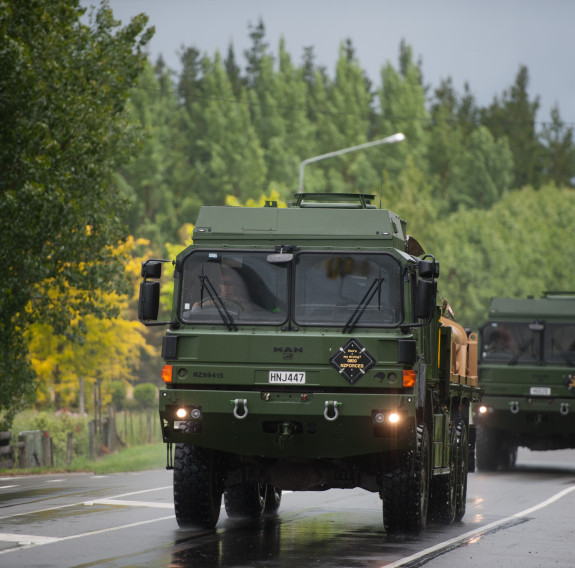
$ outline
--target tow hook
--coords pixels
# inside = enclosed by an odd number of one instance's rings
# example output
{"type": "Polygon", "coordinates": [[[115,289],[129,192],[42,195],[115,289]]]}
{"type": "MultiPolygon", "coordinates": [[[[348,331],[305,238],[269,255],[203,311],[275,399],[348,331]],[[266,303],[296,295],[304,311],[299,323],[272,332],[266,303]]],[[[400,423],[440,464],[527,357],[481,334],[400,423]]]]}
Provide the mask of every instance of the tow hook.
{"type": "Polygon", "coordinates": [[[325,400],[324,418],[328,421],[334,421],[339,417],[338,407],[341,407],[343,403],[336,401],[329,401],[325,400]]]}
{"type": "Polygon", "coordinates": [[[519,410],[519,402],[517,401],[511,401],[513,402],[509,402],[509,409],[512,414],[518,414],[519,410]]]}
{"type": "Polygon", "coordinates": [[[566,402],[562,402],[560,406],[560,414],[564,416],[566,416],[569,414],[570,408],[570,403],[566,402]]]}
{"type": "Polygon", "coordinates": [[[248,416],[248,410],[247,399],[236,399],[229,402],[234,405],[233,414],[235,418],[239,420],[244,419],[248,416]]]}

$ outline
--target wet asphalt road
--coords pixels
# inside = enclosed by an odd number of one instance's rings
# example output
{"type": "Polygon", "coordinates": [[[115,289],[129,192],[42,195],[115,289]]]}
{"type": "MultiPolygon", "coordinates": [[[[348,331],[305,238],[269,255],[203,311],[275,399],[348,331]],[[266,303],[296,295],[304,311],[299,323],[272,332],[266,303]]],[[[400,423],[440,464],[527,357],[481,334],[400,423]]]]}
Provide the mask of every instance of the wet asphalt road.
{"type": "Polygon", "coordinates": [[[278,517],[256,521],[229,520],[223,510],[215,532],[184,531],[178,528],[173,514],[171,472],[162,470],[139,473],[102,476],[78,474],[0,478],[0,567],[58,567],[159,568],[248,567],[293,568],[308,567],[396,567],[400,566],[438,568],[546,567],[571,568],[575,563],[573,556],[575,495],[575,451],[541,452],[520,451],[517,469],[511,472],[476,473],[469,476],[467,513],[462,522],[449,527],[431,526],[423,534],[389,537],[382,530],[381,503],[377,495],[360,490],[333,490],[321,493],[284,493],[278,517]]]}

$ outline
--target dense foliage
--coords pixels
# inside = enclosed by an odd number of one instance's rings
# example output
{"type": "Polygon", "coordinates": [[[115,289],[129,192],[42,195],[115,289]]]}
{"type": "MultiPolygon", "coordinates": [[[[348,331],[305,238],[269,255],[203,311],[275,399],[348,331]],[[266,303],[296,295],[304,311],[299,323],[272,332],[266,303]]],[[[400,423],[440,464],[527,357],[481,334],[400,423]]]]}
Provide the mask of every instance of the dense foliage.
{"type": "MultiPolygon", "coordinates": [[[[138,359],[154,357],[134,332],[134,311],[128,308],[125,284],[126,255],[173,255],[185,242],[201,204],[257,204],[264,194],[285,203],[298,188],[298,166],[304,159],[404,132],[406,142],[376,147],[307,165],[304,184],[305,191],[361,192],[379,195],[382,204],[408,220],[408,230],[441,261],[440,293],[449,300],[462,324],[476,326],[483,321],[491,295],[521,296],[572,287],[569,259],[574,247],[568,213],[574,210],[575,151],[572,126],[564,123],[556,107],[547,122],[538,120],[539,100],[530,98],[528,68],[520,67],[508,90],[495,95],[489,107],[478,107],[469,84],[459,94],[448,77],[435,87],[425,84],[422,69],[406,42],[399,46],[398,64],[383,60],[378,82],[370,82],[349,39],[342,42],[333,75],[315,62],[313,47],[305,48],[300,65],[294,62],[282,38],[274,54],[267,43],[263,21],[249,29],[252,45],[241,62],[230,45],[226,54],[208,55],[193,45],[182,49],[180,70],[169,70],[160,58],[153,66],[142,53],[149,36],[144,15],[120,28],[105,3],[89,25],[83,23],[77,0],[0,0],[0,209],[0,248],[5,268],[0,293],[0,403],[7,422],[24,397],[35,392],[28,351],[31,345],[34,368],[43,382],[38,399],[49,403],[49,390],[56,393],[57,403],[74,404],[80,374],[110,382],[107,397],[114,399],[114,382],[137,376],[138,359]],[[86,345],[70,346],[70,337],[80,338],[88,330],[86,345]],[[136,246],[127,253],[122,242],[130,233],[136,246]],[[112,323],[103,326],[95,316],[106,316],[112,323]],[[109,319],[120,314],[124,321],[109,319]]],[[[145,383],[154,378],[142,371],[145,383]]]]}
{"type": "Polygon", "coordinates": [[[0,284],[0,421],[10,422],[15,408],[35,390],[24,333],[32,323],[46,323],[60,335],[72,331],[71,322],[88,313],[109,314],[109,305],[97,301],[93,291],[109,292],[126,289],[122,259],[115,254],[113,247],[126,235],[117,213],[123,201],[111,182],[114,172],[133,152],[137,137],[124,112],[129,88],[134,86],[145,62],[144,48],[151,34],[145,28],[148,19],[142,15],[121,29],[109,9],[103,6],[88,26],[80,21],[84,12],[77,0],[1,0],[0,5],[0,136],[0,243],[3,265],[3,277],[0,284]]]}
{"type": "Polygon", "coordinates": [[[572,241],[565,211],[571,211],[575,178],[575,149],[572,126],[564,124],[556,107],[547,121],[538,121],[539,99],[530,99],[528,69],[521,65],[510,87],[483,109],[476,104],[469,84],[459,94],[448,77],[435,88],[425,84],[420,63],[415,61],[410,45],[400,44],[398,65],[383,61],[379,85],[369,82],[349,39],[341,43],[334,76],[315,64],[312,47],[305,49],[301,65],[294,64],[282,39],[274,56],[266,41],[263,22],[250,28],[251,45],[241,68],[231,45],[224,60],[218,52],[211,57],[192,46],[182,50],[180,73],[167,69],[160,59],[133,93],[134,110],[152,134],[147,144],[145,165],[139,161],[121,170],[122,185],[134,205],[131,229],[137,235],[152,239],[160,249],[167,243],[184,243],[179,230],[194,220],[200,204],[239,203],[274,190],[284,202],[298,189],[298,166],[304,159],[404,132],[407,140],[401,144],[380,146],[307,165],[303,184],[306,191],[363,192],[381,196],[381,204],[408,220],[408,230],[443,263],[440,291],[449,299],[463,323],[474,327],[483,321],[491,295],[538,295],[546,289],[570,289],[569,267],[562,260],[572,241]]]}

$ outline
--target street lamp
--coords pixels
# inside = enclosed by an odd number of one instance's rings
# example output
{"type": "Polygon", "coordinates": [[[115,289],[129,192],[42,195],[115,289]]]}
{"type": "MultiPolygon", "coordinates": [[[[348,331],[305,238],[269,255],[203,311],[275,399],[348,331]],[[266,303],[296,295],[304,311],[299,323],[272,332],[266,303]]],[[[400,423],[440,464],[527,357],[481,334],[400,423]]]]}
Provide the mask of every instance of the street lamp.
{"type": "Polygon", "coordinates": [[[376,145],[385,144],[397,143],[405,140],[405,135],[402,133],[397,133],[386,138],[347,148],[324,154],[304,160],[300,163],[299,170],[299,187],[298,192],[302,193],[304,188],[303,185],[304,169],[307,164],[355,151],[369,148],[376,145]]]}

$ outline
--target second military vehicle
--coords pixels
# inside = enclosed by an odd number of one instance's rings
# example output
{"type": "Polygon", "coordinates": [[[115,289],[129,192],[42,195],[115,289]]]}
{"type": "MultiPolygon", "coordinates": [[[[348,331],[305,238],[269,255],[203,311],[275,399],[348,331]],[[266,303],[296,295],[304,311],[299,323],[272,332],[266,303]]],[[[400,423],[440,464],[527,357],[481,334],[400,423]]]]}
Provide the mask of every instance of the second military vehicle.
{"type": "Polygon", "coordinates": [[[278,208],[274,201],[261,208],[202,206],[193,235],[193,242],[174,261],[173,309],[166,322],[157,322],[162,260],[143,263],[139,318],[146,324],[169,324],[163,343],[165,389],[160,391],[160,415],[164,442],[176,448],[167,465],[174,468],[174,504],[178,525],[213,528],[219,519],[222,496],[228,517],[255,517],[278,510],[282,491],[321,491],[333,488],[360,488],[379,494],[383,501],[383,524],[388,532],[422,530],[428,518],[445,524],[464,516],[468,472],[474,461],[474,433],[469,423],[471,402],[478,401],[476,336],[469,335],[436,304],[439,264],[406,234],[406,222],[389,211],[374,207],[372,195],[299,193],[289,208],[278,208]]]}
{"type": "Polygon", "coordinates": [[[572,414],[575,409],[575,292],[547,292],[540,298],[492,298],[488,320],[480,331],[480,349],[479,382],[486,391],[480,406],[476,407],[474,415],[477,428],[477,465],[480,470],[488,471],[515,466],[518,446],[536,450],[575,448],[575,421],[572,414]]]}

